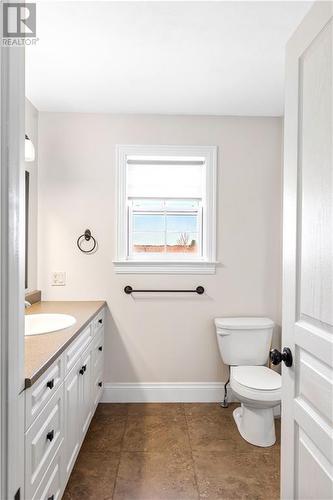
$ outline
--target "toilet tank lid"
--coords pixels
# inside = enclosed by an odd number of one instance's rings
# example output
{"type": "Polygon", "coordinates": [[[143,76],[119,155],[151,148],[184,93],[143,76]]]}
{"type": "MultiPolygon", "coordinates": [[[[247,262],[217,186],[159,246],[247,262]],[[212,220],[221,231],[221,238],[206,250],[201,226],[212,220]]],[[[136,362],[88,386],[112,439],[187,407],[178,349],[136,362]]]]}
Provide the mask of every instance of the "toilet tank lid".
{"type": "Polygon", "coordinates": [[[215,319],[215,323],[216,327],[220,328],[233,329],[260,329],[271,328],[274,326],[274,322],[270,319],[266,317],[221,317],[215,319]]]}

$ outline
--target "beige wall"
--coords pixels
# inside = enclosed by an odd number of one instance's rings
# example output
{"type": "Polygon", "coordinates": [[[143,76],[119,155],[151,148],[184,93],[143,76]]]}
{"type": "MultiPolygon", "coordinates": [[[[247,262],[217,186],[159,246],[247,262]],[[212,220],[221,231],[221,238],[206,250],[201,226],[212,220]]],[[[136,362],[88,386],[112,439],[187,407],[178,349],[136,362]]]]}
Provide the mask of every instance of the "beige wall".
{"type": "Polygon", "coordinates": [[[38,281],[45,299],[106,299],[111,312],[107,323],[106,382],[207,382],[224,380],[226,376],[217,348],[213,317],[227,315],[267,315],[281,325],[281,178],[282,120],[277,118],[210,117],[200,116],[116,116],[105,114],[40,113],[39,128],[39,263],[38,281]],[[218,145],[219,151],[218,176],[218,259],[220,263],[215,276],[192,276],[116,275],[112,264],[115,254],[115,145],[125,143],[218,145]],[[204,286],[207,292],[205,296],[177,297],[145,297],[134,299],[124,294],[123,289],[127,283],[134,287],[169,288],[204,286]],[[76,247],[76,238],[89,227],[99,242],[99,252],[89,256],[80,253],[76,247]],[[51,271],[67,271],[66,287],[50,287],[51,271]]]}
{"type": "Polygon", "coordinates": [[[35,162],[25,162],[25,169],[30,173],[29,180],[29,221],[28,244],[28,286],[27,290],[31,291],[36,290],[37,286],[37,229],[38,197],[38,123],[38,111],[26,97],[25,102],[25,132],[31,140],[35,148],[35,162]]]}

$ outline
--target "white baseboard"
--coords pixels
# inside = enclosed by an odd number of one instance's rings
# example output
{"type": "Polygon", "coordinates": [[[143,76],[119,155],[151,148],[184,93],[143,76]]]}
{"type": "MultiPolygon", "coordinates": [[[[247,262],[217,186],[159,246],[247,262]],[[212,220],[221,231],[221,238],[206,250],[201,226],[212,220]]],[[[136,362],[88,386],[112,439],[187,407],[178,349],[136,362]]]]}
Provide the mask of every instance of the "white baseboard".
{"type": "MultiPolygon", "coordinates": [[[[223,400],[224,396],[224,383],[217,382],[203,383],[105,383],[101,402],[118,403],[142,403],[147,402],[156,403],[160,402],[163,403],[170,402],[174,403],[179,402],[219,402],[223,400]]],[[[234,400],[231,393],[231,389],[228,387],[228,399],[230,402],[234,400]]]]}
{"type": "MultiPolygon", "coordinates": [[[[105,383],[101,402],[108,403],[198,403],[221,402],[224,397],[224,383],[218,382],[209,382],[207,383],[105,383]]],[[[228,402],[238,402],[228,383],[228,402]]],[[[273,409],[275,418],[281,417],[281,404],[273,409]]]]}

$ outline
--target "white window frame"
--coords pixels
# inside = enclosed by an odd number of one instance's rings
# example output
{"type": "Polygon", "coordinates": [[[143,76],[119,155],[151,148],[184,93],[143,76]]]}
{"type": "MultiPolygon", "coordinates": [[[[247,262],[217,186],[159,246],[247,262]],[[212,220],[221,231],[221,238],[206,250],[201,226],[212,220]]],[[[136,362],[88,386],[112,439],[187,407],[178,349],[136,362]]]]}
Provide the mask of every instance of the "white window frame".
{"type": "Polygon", "coordinates": [[[113,261],[116,273],[121,274],[215,274],[216,263],[216,244],[217,204],[216,196],[217,190],[217,146],[211,146],[142,145],[116,145],[116,171],[117,175],[116,184],[116,204],[117,224],[116,247],[116,259],[113,261]],[[178,157],[201,157],[205,163],[205,191],[203,199],[203,238],[202,258],[185,260],[181,258],[177,260],[167,258],[158,260],[154,258],[150,260],[146,258],[135,260],[128,257],[128,212],[126,186],[127,160],[128,156],[178,157]]]}

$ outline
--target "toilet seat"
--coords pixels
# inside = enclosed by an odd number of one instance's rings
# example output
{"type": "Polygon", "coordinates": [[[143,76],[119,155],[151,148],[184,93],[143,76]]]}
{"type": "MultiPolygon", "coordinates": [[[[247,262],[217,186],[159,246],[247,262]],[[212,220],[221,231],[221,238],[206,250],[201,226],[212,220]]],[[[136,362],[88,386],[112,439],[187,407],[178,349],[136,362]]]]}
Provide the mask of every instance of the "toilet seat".
{"type": "Polygon", "coordinates": [[[237,366],[232,369],[234,379],[239,383],[244,386],[250,388],[260,390],[273,390],[281,388],[281,375],[265,366],[237,366]]]}
{"type": "Polygon", "coordinates": [[[266,402],[280,401],[281,397],[281,375],[274,371],[264,366],[237,366],[231,367],[230,380],[230,384],[233,391],[240,396],[250,400],[266,402]]]}

